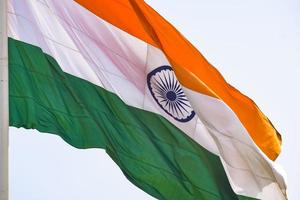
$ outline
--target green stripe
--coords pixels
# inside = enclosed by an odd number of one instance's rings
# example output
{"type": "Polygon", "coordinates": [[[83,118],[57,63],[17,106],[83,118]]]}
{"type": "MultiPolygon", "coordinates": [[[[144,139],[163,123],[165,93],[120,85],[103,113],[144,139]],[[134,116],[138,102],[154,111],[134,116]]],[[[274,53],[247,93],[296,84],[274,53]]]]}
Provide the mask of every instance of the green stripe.
{"type": "Polygon", "coordinates": [[[111,157],[118,165],[129,180],[137,186],[151,195],[159,199],[172,200],[186,200],[193,199],[216,200],[225,199],[231,200],[240,198],[235,195],[230,186],[219,158],[206,150],[196,143],[168,121],[159,115],[126,105],[118,96],[86,81],[63,72],[55,60],[42,52],[40,48],[9,38],[10,118],[10,125],[12,126],[38,130],[42,132],[52,133],[60,136],[71,145],[78,148],[104,148],[111,157]]]}

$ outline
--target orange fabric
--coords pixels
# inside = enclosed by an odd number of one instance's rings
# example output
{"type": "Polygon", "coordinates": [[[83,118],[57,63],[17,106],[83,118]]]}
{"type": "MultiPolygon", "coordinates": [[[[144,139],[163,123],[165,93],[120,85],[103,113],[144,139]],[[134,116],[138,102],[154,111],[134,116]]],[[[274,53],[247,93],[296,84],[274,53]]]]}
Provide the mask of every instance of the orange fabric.
{"type": "Polygon", "coordinates": [[[142,0],[103,0],[99,1],[89,0],[75,0],[80,4],[85,7],[96,15],[117,27],[146,42],[161,49],[165,54],[171,63],[177,77],[181,84],[190,89],[219,99],[226,103],[236,114],[255,142],[270,159],[275,160],[281,151],[281,139],[280,135],[272,125],[265,115],[258,108],[253,101],[228,84],[222,76],[202,55],[192,44],[188,41],[170,24],[142,0]]]}

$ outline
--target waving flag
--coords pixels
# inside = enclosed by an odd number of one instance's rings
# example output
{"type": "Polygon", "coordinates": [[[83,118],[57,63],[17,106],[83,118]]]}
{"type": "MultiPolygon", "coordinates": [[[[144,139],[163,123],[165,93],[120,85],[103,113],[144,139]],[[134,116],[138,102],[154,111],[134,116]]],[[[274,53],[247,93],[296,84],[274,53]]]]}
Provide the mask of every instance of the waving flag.
{"type": "Polygon", "coordinates": [[[205,199],[212,200],[229,199],[286,199],[286,185],[277,165],[273,162],[280,153],[281,138],[266,116],[260,111],[253,101],[228,84],[216,69],[172,26],[142,0],[21,0],[9,0],[8,17],[9,47],[10,126],[36,129],[40,131],[59,135],[67,142],[76,148],[104,148],[130,181],[149,194],[159,199],[174,200],[205,199]]]}

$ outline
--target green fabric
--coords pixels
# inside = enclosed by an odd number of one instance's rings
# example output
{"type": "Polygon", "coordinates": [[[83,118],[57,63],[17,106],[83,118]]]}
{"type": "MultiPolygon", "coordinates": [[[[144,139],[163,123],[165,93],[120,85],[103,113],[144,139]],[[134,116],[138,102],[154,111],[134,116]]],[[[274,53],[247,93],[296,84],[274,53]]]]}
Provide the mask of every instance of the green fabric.
{"type": "Polygon", "coordinates": [[[168,121],[159,115],[126,105],[118,96],[86,81],[63,72],[53,58],[43,53],[40,48],[9,38],[9,62],[10,122],[11,126],[28,128],[58,135],[71,145],[78,148],[103,148],[118,165],[129,180],[137,186],[151,195],[159,199],[170,200],[221,200],[232,200],[240,198],[233,193],[219,158],[206,150],[196,143],[168,121]]]}

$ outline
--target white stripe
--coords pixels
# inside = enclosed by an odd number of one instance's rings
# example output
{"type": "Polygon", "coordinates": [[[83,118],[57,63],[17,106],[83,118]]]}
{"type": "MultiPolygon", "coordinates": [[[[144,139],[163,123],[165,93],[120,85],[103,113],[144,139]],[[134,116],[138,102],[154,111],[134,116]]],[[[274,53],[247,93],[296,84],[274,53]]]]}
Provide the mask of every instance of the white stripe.
{"type": "Polygon", "coordinates": [[[149,72],[162,65],[169,65],[168,61],[160,50],[122,31],[97,17],[71,0],[44,0],[43,2],[35,0],[10,0],[9,12],[9,35],[13,38],[41,47],[43,51],[54,57],[65,72],[89,81],[118,95],[126,104],[157,113],[163,116],[205,148],[214,153],[220,155],[223,164],[233,189],[237,194],[264,199],[270,199],[270,194],[277,194],[276,199],[285,199],[280,196],[280,189],[286,192],[283,178],[275,169],[275,164],[266,157],[254,143],[245,129],[232,110],[224,103],[216,99],[186,89],[189,99],[200,118],[196,117],[187,123],[178,122],[163,111],[152,98],[147,86],[146,77],[149,72]]]}

